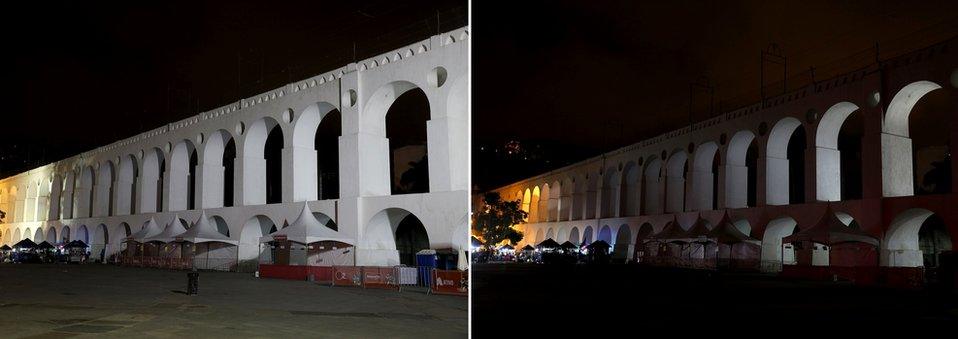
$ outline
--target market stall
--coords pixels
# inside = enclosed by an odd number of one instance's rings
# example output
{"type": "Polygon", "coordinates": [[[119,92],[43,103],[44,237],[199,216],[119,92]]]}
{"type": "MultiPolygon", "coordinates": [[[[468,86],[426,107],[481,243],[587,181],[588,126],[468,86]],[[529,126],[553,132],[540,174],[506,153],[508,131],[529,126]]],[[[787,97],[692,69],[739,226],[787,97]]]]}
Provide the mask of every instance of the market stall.
{"type": "Polygon", "coordinates": [[[355,266],[355,260],[354,239],[329,226],[336,222],[324,217],[322,221],[310,211],[308,204],[304,204],[300,214],[292,224],[279,230],[273,234],[260,238],[261,246],[269,247],[269,251],[261,250],[259,270],[261,276],[305,280],[311,276],[317,280],[331,280],[332,266],[355,266]]]}
{"type": "Polygon", "coordinates": [[[204,211],[189,229],[174,238],[174,242],[180,244],[182,263],[190,268],[209,270],[229,271],[235,269],[238,256],[238,242],[219,231],[204,211]]]}

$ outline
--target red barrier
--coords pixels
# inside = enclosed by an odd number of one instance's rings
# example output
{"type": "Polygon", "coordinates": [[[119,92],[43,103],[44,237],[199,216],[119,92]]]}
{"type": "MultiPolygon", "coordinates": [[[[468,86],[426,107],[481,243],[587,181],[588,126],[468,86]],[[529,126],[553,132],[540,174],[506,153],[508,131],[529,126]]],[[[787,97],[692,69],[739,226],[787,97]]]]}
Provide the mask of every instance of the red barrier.
{"type": "Polygon", "coordinates": [[[468,295],[468,273],[465,271],[433,270],[431,288],[432,292],[438,294],[457,295],[464,296],[468,295]]]}
{"type": "Polygon", "coordinates": [[[334,286],[362,286],[362,271],[360,267],[346,266],[333,266],[333,277],[332,281],[334,286]]]}
{"type": "Polygon", "coordinates": [[[273,278],[293,280],[306,280],[307,276],[307,266],[274,265],[264,264],[260,264],[259,267],[260,277],[267,278],[273,278]]]}
{"type": "Polygon", "coordinates": [[[924,269],[921,267],[881,267],[881,276],[883,283],[891,287],[914,289],[921,289],[924,285],[924,269]]]}
{"type": "Polygon", "coordinates": [[[308,274],[313,276],[314,282],[329,283],[333,283],[333,267],[329,266],[308,266],[308,274]]]}
{"type": "Polygon", "coordinates": [[[399,287],[397,280],[398,276],[394,267],[362,267],[362,283],[364,288],[393,289],[398,291],[399,287]]]}

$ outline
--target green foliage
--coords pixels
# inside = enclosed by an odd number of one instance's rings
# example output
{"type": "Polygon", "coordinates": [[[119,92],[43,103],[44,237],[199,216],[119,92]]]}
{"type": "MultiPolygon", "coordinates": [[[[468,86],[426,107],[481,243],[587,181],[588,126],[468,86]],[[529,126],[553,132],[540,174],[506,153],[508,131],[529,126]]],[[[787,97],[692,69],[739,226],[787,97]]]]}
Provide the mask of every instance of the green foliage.
{"type": "Polygon", "coordinates": [[[523,239],[523,233],[514,229],[511,226],[523,223],[528,214],[520,208],[520,201],[506,201],[501,198],[499,194],[494,192],[485,194],[483,201],[484,205],[480,211],[474,215],[474,232],[483,238],[487,246],[493,246],[505,240],[509,240],[514,245],[523,239]]]}

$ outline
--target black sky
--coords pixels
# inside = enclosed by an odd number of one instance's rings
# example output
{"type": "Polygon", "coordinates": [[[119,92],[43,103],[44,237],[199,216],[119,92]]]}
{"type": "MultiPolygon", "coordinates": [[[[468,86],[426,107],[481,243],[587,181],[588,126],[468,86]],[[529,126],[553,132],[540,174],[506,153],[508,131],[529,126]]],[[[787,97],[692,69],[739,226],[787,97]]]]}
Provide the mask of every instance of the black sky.
{"type": "MultiPolygon", "coordinates": [[[[759,92],[761,51],[776,42],[787,58],[790,75],[816,66],[819,80],[846,67],[875,58],[870,50],[878,42],[883,55],[891,55],[930,44],[958,34],[958,2],[952,1],[604,1],[478,1],[473,4],[474,144],[492,145],[515,139],[559,147],[555,154],[595,154],[642,140],[689,124],[689,84],[705,77],[713,84],[717,103],[724,98],[746,98],[759,92]]],[[[506,166],[474,162],[474,183],[487,188],[531,175],[506,166]]],[[[709,116],[704,90],[694,104],[693,120],[701,120],[709,116]]],[[[551,168],[582,158],[553,160],[551,168]]],[[[735,108],[732,100],[726,100],[724,110],[735,108]]]]}
{"type": "Polygon", "coordinates": [[[467,5],[465,0],[407,1],[372,0],[368,1],[270,1],[213,3],[193,1],[21,2],[6,5],[0,20],[4,34],[3,73],[4,112],[0,146],[0,178],[63,158],[244,98],[429,36],[441,30],[450,30],[466,24],[467,5]]]}

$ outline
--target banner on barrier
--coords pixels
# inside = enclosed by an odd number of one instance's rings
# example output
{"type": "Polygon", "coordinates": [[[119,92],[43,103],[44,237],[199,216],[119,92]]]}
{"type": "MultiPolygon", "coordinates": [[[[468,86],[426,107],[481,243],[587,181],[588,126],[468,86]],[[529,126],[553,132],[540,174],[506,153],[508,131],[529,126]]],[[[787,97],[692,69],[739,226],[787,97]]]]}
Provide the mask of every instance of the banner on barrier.
{"type": "Polygon", "coordinates": [[[394,267],[362,267],[363,281],[363,287],[366,288],[393,289],[398,289],[397,278],[394,267]]]}
{"type": "Polygon", "coordinates": [[[342,266],[333,266],[333,286],[362,286],[362,273],[360,267],[342,266]]]}
{"type": "Polygon", "coordinates": [[[433,270],[433,277],[431,287],[433,293],[439,294],[462,295],[468,295],[468,277],[467,272],[463,271],[437,270],[433,270]]]}

